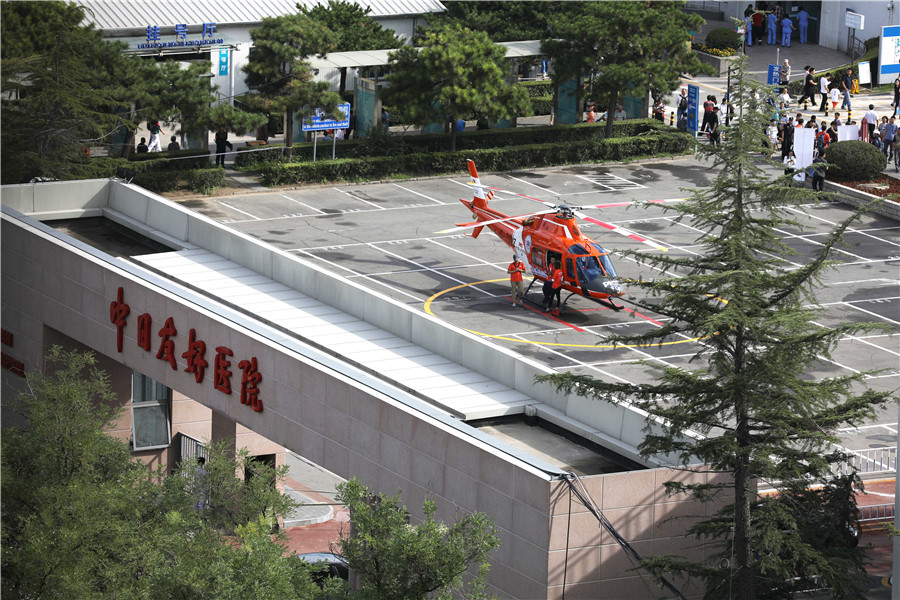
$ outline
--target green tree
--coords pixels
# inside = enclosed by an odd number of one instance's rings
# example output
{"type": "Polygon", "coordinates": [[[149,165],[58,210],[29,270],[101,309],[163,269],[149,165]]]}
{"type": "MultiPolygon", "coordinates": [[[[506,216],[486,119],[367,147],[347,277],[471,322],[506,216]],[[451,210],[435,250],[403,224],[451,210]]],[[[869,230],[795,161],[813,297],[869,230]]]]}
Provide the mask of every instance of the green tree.
{"type": "Polygon", "coordinates": [[[103,432],[120,414],[106,378],[90,353],[66,352],[55,346],[48,354],[45,371],[28,374],[27,391],[4,407],[21,413],[29,424],[26,428],[3,427],[0,491],[2,498],[2,594],[11,598],[148,599],[155,598],[262,598],[274,600],[293,597],[314,597],[309,570],[292,556],[284,556],[284,544],[270,536],[272,518],[291,505],[270,484],[281,472],[263,470],[246,484],[234,476],[242,464],[214,445],[203,478],[191,469],[168,476],[132,460],[128,445],[103,432]],[[236,544],[222,535],[221,530],[234,531],[236,544]]]}
{"type": "MultiPolygon", "coordinates": [[[[627,94],[639,97],[652,89],[664,93],[676,89],[682,73],[706,73],[709,68],[701,64],[688,45],[690,30],[698,31],[704,22],[701,17],[682,11],[684,2],[663,1],[645,2],[610,1],[580,3],[580,9],[552,15],[549,20],[552,37],[543,40],[541,49],[554,59],[553,80],[555,85],[571,80],[585,81],[585,97],[599,104],[605,100],[609,116],[615,112],[621,94],[627,94]]],[[[613,119],[607,118],[606,135],[612,136],[613,119]]]]}
{"type": "Polygon", "coordinates": [[[428,499],[423,506],[424,518],[420,523],[411,526],[406,508],[401,504],[399,496],[371,495],[356,478],[340,484],[337,499],[349,508],[355,534],[341,537],[339,554],[346,559],[351,570],[360,578],[364,598],[389,598],[393,600],[418,600],[428,597],[450,599],[456,591],[480,594],[488,567],[487,558],[499,545],[496,529],[488,517],[481,513],[472,513],[449,525],[435,520],[436,504],[428,499]],[[473,564],[480,565],[478,576],[467,585],[462,582],[462,574],[473,564]]]}
{"type": "Polygon", "coordinates": [[[648,295],[630,298],[639,308],[662,314],[664,326],[637,337],[613,337],[612,342],[653,345],[671,339],[698,339],[693,368],[664,367],[653,381],[636,384],[603,381],[580,375],[564,374],[549,377],[564,390],[612,402],[628,401],[649,414],[647,434],[639,449],[646,456],[673,455],[686,467],[717,474],[709,483],[667,483],[670,493],[689,493],[701,501],[719,500],[713,515],[689,528],[713,553],[707,562],[693,562],[681,557],[654,557],[646,564],[655,571],[678,570],[705,579],[708,597],[761,598],[788,597],[792,577],[800,586],[817,574],[834,597],[855,597],[863,573],[860,552],[844,535],[855,519],[855,499],[850,491],[860,480],[833,479],[832,464],[843,459],[836,428],[865,422],[891,395],[865,388],[865,374],[816,378],[812,370],[830,355],[842,338],[875,329],[876,325],[846,322],[824,327],[812,293],[857,212],[838,225],[806,264],[796,269],[784,258],[794,253],[782,237],[784,230],[803,230],[795,215],[805,204],[828,195],[791,186],[791,175],[773,177],[758,158],[765,147],[764,126],[771,112],[763,100],[773,91],[745,78],[746,60],[739,64],[735,99],[741,114],[725,131],[723,145],[701,147],[718,173],[714,183],[674,209],[700,233],[696,256],[649,256],[631,252],[632,258],[661,272],[657,279],[642,278],[633,284],[648,295]],[[756,487],[761,480],[776,488],[777,496],[762,496],[756,487]]]}
{"type": "Polygon", "coordinates": [[[340,99],[337,94],[328,91],[329,83],[313,81],[313,72],[306,58],[313,55],[323,55],[334,48],[333,33],[323,25],[300,13],[264,19],[260,28],[250,30],[255,50],[244,68],[247,84],[256,93],[248,94],[245,98],[248,105],[263,112],[284,112],[286,116],[285,139],[289,157],[293,145],[294,113],[300,111],[304,116],[311,116],[315,108],[321,108],[325,114],[340,118],[337,108],[340,99]]]}
{"type": "MultiPolygon", "coordinates": [[[[429,26],[436,27],[451,25],[464,27],[477,31],[485,32],[492,41],[497,42],[532,40],[543,39],[546,35],[550,15],[561,10],[566,11],[582,2],[553,3],[528,1],[522,2],[512,2],[491,0],[475,2],[456,0],[442,2],[447,11],[429,16],[429,26]]],[[[423,28],[420,33],[424,34],[427,28],[423,28]]]]}
{"type": "Polygon", "coordinates": [[[423,40],[421,49],[406,46],[390,54],[389,86],[384,93],[384,102],[400,108],[407,122],[423,125],[432,122],[439,121],[450,125],[450,149],[454,152],[456,145],[456,123],[458,119],[476,116],[492,120],[527,114],[531,110],[527,90],[508,82],[509,67],[504,58],[506,49],[492,43],[484,33],[456,26],[429,29],[423,40]]]}
{"type": "MultiPolygon", "coordinates": [[[[333,52],[391,49],[400,47],[403,43],[402,39],[389,29],[384,29],[381,24],[370,17],[371,7],[364,8],[359,4],[342,0],[328,0],[327,5],[317,4],[310,8],[298,3],[300,12],[314,21],[320,23],[329,29],[333,35],[333,52]]],[[[339,96],[343,97],[345,91],[347,68],[343,66],[340,70],[339,96]]]]}
{"type": "Polygon", "coordinates": [[[0,135],[2,149],[2,183],[21,183],[36,177],[63,179],[72,178],[85,158],[85,148],[107,138],[116,127],[130,122],[118,114],[125,111],[127,91],[118,85],[115,76],[121,60],[121,45],[103,41],[101,32],[79,24],[83,19],[83,10],[75,5],[58,2],[5,2],[0,5],[0,32],[3,42],[0,52],[1,84],[4,92],[0,107],[3,125],[0,135]]]}

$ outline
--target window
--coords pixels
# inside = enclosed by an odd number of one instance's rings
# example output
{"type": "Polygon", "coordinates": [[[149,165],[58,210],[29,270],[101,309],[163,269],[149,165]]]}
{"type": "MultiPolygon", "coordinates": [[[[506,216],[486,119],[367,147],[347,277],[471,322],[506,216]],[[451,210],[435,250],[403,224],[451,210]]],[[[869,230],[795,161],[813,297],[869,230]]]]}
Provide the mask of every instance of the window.
{"type": "Polygon", "coordinates": [[[137,372],[133,372],[132,395],[132,435],[133,447],[134,451],[155,449],[168,447],[171,442],[171,390],[164,385],[152,379],[137,372]]]}

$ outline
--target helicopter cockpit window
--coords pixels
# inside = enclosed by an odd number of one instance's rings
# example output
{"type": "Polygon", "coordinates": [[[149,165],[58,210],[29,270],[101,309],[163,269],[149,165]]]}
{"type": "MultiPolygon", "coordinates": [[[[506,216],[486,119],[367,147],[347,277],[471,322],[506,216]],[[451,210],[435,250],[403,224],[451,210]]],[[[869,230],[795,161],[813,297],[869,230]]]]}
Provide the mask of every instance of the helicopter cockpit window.
{"type": "MultiPolygon", "coordinates": [[[[606,255],[600,256],[594,256],[589,254],[589,250],[580,244],[576,244],[569,247],[569,254],[576,255],[575,259],[578,273],[578,279],[583,283],[587,283],[603,276],[616,276],[611,263],[608,259],[606,255]]],[[[605,252],[595,244],[591,244],[601,252],[605,252]]]]}
{"type": "Polygon", "coordinates": [[[600,253],[599,260],[606,275],[610,277],[617,277],[617,274],[609,257],[608,252],[596,243],[591,243],[592,246],[600,253]]]}

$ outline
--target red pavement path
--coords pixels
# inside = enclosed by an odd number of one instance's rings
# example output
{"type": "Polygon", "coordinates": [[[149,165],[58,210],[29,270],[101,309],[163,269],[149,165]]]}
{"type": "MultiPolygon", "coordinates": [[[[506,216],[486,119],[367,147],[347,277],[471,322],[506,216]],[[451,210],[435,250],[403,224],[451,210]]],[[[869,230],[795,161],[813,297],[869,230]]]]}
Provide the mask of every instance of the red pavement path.
{"type": "MultiPolygon", "coordinates": [[[[287,552],[300,554],[316,552],[331,552],[336,549],[342,530],[345,535],[349,534],[349,512],[344,506],[332,505],[334,516],[331,520],[322,523],[288,528],[283,531],[287,537],[287,552]]],[[[300,482],[288,477],[285,481],[286,485],[317,502],[332,503],[332,499],[309,489],[300,482]]]]}
{"type": "MultiPolygon", "coordinates": [[[[891,574],[893,557],[893,542],[885,527],[885,522],[866,523],[863,528],[863,532],[860,540],[862,544],[872,546],[867,552],[867,572],[871,575],[887,576],[891,574]]],[[[865,492],[857,495],[857,506],[868,506],[888,504],[894,504],[895,484],[895,479],[888,480],[877,480],[865,482],[865,492]]]]}

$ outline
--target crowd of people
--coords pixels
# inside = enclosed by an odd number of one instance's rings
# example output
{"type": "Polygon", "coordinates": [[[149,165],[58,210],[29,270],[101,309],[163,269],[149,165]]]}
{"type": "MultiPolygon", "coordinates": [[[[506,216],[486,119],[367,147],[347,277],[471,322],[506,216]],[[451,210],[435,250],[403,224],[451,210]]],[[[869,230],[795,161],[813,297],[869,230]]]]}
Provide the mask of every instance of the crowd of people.
{"type": "Polygon", "coordinates": [[[748,5],[744,12],[745,32],[745,42],[747,46],[759,45],[763,44],[764,36],[768,45],[779,45],[783,47],[790,47],[793,31],[799,31],[800,43],[806,44],[808,40],[809,22],[810,15],[802,5],[796,15],[797,23],[796,27],[790,16],[785,12],[781,2],[774,2],[772,8],[769,7],[769,3],[761,1],[754,7],[752,3],[748,5]]]}

